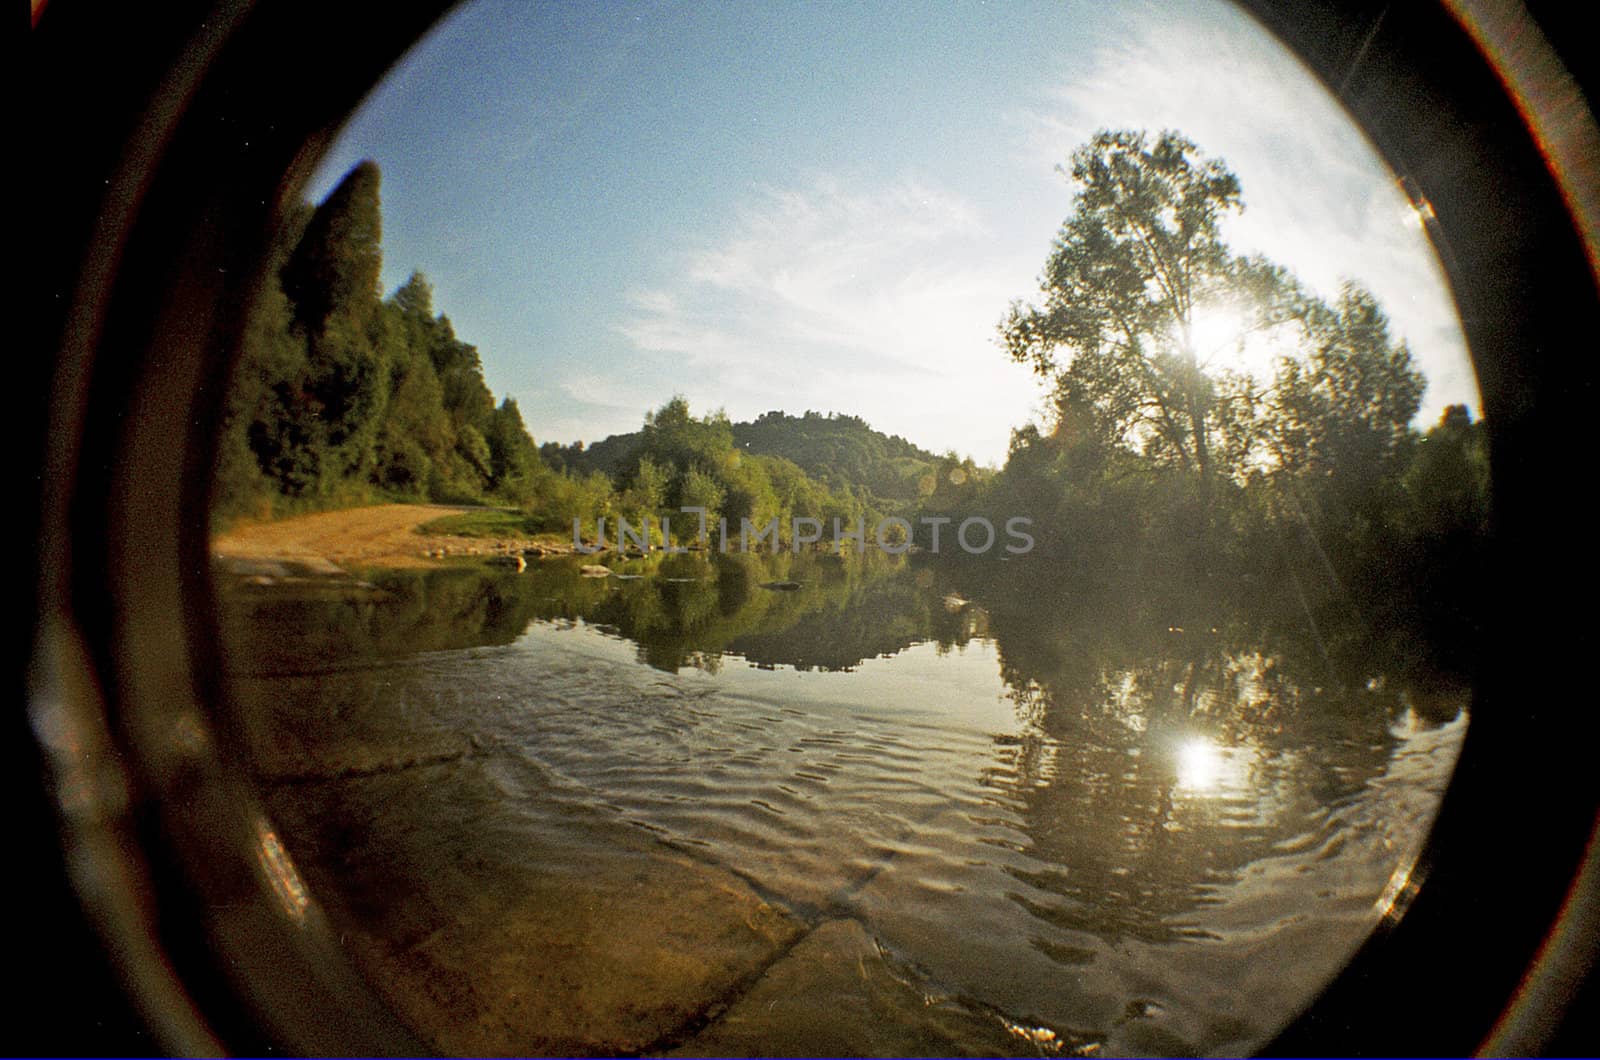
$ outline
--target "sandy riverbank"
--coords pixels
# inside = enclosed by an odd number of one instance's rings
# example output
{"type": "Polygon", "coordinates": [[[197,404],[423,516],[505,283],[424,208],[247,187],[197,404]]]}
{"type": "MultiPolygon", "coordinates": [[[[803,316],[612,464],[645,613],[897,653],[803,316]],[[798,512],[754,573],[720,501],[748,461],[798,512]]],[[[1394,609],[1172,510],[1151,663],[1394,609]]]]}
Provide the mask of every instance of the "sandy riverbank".
{"type": "Polygon", "coordinates": [[[570,552],[572,547],[551,535],[503,537],[472,537],[423,533],[424,525],[450,515],[482,510],[463,506],[415,504],[388,504],[318,513],[233,527],[213,539],[211,549],[214,557],[228,564],[243,565],[266,563],[290,564],[313,572],[334,574],[360,567],[417,567],[433,565],[448,557],[509,555],[535,550],[549,555],[570,552]]]}

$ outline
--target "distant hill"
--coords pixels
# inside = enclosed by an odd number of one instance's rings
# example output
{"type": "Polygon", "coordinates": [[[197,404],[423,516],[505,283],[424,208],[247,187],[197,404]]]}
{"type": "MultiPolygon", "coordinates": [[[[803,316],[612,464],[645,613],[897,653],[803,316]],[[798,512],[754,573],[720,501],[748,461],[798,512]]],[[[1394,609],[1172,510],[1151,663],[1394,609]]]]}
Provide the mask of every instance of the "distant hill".
{"type": "Polygon", "coordinates": [[[799,417],[771,410],[752,422],[733,425],[735,445],[752,453],[785,457],[812,475],[834,486],[865,487],[874,497],[911,501],[918,496],[921,480],[939,466],[940,457],[900,437],[873,429],[860,417],[843,414],[825,414],[809,411],[799,417]]]}
{"type": "Polygon", "coordinates": [[[552,441],[540,445],[540,455],[546,465],[554,470],[585,474],[597,471],[614,478],[622,471],[643,437],[643,431],[634,431],[610,436],[587,446],[580,442],[563,446],[552,441]]]}
{"type": "MultiPolygon", "coordinates": [[[[924,479],[936,470],[942,458],[898,436],[878,431],[858,416],[809,411],[799,416],[771,410],[753,421],[732,424],[735,448],[754,454],[783,457],[834,489],[849,488],[884,500],[913,501],[924,487],[924,479]]],[[[587,447],[546,443],[540,453],[549,467],[583,473],[598,471],[614,477],[624,469],[643,436],[641,431],[610,436],[587,447]]]]}

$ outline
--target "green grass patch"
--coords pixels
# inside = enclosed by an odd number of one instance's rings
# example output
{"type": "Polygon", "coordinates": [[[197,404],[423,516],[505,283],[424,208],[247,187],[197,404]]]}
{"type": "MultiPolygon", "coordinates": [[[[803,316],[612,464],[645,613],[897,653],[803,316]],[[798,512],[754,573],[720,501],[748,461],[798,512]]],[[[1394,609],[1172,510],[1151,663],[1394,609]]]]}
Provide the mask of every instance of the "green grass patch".
{"type": "Polygon", "coordinates": [[[532,537],[533,531],[530,518],[524,512],[495,509],[484,509],[479,511],[464,512],[443,517],[429,521],[418,528],[418,532],[423,534],[489,538],[498,537],[532,537]]]}

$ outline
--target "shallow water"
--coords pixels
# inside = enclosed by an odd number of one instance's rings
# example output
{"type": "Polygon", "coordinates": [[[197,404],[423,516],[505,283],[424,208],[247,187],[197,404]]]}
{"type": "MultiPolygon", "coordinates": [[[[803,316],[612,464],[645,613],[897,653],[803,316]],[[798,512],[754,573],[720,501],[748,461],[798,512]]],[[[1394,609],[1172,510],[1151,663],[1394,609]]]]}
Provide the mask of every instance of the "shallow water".
{"type": "Polygon", "coordinates": [[[373,584],[228,584],[240,724],[268,805],[313,892],[349,935],[352,955],[405,1020],[442,1050],[476,1052],[1191,1054],[1241,1051],[1260,1044],[1310,1001],[1381,917],[1391,881],[1409,868],[1457,756],[1467,713],[1425,720],[1378,674],[1351,692],[1307,684],[1290,661],[1219,626],[1200,631],[1132,621],[1110,635],[907,560],[742,556],[613,562],[628,578],[582,578],[575,561],[543,560],[523,575],[478,569],[375,577],[373,584]]]}

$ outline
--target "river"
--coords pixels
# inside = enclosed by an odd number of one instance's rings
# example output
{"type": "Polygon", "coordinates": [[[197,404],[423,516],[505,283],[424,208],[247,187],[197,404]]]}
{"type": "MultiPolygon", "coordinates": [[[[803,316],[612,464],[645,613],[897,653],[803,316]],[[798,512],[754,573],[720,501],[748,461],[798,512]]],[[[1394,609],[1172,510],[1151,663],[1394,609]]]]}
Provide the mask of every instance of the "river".
{"type": "Polygon", "coordinates": [[[609,577],[585,576],[576,557],[535,560],[524,573],[476,565],[340,579],[224,577],[235,723],[269,812],[297,871],[373,987],[430,1046],[465,1053],[1193,1055],[1242,1052],[1262,1044],[1309,1002],[1382,918],[1424,839],[1469,722],[1465,702],[1419,697],[1382,674],[1335,680],[1234,615],[1189,624],[1058,604],[1047,577],[997,583],[917,557],[807,555],[613,558],[609,577]]]}

